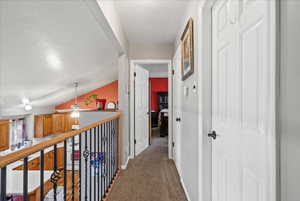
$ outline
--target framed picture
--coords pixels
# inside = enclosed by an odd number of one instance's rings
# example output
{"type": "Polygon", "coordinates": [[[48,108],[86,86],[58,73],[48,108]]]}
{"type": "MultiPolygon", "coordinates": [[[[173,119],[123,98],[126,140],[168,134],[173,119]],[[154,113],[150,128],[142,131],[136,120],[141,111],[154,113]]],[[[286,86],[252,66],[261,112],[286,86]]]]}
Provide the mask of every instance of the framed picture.
{"type": "Polygon", "coordinates": [[[194,46],[193,27],[193,19],[189,19],[181,38],[181,53],[182,73],[182,80],[186,80],[189,76],[193,74],[194,70],[194,46]]]}

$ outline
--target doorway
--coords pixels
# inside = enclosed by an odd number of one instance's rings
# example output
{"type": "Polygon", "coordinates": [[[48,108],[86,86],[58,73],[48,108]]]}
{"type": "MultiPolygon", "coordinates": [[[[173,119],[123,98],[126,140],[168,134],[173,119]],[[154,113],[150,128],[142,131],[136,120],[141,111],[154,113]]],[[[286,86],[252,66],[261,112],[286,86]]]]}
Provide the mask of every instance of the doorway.
{"type": "Polygon", "coordinates": [[[150,76],[149,80],[150,88],[150,95],[149,93],[150,101],[150,136],[149,141],[151,146],[153,138],[160,137],[164,137],[168,136],[168,70],[168,66],[165,64],[164,66],[165,72],[162,72],[165,74],[160,77],[154,75],[150,76]]]}
{"type": "Polygon", "coordinates": [[[172,138],[173,140],[172,131],[172,119],[168,118],[172,116],[172,68],[170,60],[133,60],[131,63],[131,90],[132,92],[130,97],[131,107],[130,115],[131,123],[131,141],[130,145],[132,150],[131,155],[133,158],[143,152],[152,142],[153,138],[165,138],[168,146],[168,157],[172,158],[172,138]]]}
{"type": "Polygon", "coordinates": [[[182,108],[181,104],[182,104],[182,85],[181,64],[181,46],[180,44],[175,52],[175,54],[173,60],[173,67],[174,71],[173,76],[173,143],[175,144],[173,150],[173,159],[177,168],[180,176],[181,174],[181,126],[182,108]]]}

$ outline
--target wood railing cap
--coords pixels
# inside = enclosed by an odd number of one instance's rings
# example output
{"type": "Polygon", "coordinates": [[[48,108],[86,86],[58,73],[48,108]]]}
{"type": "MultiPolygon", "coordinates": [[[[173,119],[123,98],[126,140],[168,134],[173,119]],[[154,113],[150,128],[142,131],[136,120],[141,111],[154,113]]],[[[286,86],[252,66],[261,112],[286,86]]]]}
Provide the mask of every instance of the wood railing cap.
{"type": "Polygon", "coordinates": [[[117,112],[116,115],[113,116],[87,126],[78,130],[67,132],[59,135],[48,140],[32,146],[20,150],[6,155],[1,157],[0,158],[0,168],[4,167],[10,164],[26,157],[30,155],[45,149],[56,144],[63,142],[68,139],[93,128],[111,121],[120,118],[122,114],[121,112],[117,112]]]}

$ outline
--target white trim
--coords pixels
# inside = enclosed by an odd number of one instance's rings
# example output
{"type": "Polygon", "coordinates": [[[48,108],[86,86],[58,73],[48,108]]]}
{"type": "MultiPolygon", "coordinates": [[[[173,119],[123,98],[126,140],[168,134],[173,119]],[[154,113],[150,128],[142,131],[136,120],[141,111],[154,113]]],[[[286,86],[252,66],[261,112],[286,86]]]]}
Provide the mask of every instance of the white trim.
{"type": "Polygon", "coordinates": [[[131,157],[130,155],[127,159],[127,160],[124,165],[121,166],[122,171],[123,170],[127,169],[127,164],[128,166],[129,161],[131,158],[131,157]]]}
{"type": "Polygon", "coordinates": [[[178,172],[180,180],[180,182],[183,188],[185,194],[188,201],[192,201],[191,200],[186,187],[185,185],[182,177],[178,170],[177,165],[176,168],[178,172]]]}
{"type": "Polygon", "coordinates": [[[270,9],[270,20],[269,24],[270,28],[269,39],[269,44],[271,52],[270,51],[269,65],[272,66],[271,74],[272,80],[270,81],[271,89],[271,95],[273,100],[270,104],[270,115],[272,119],[270,120],[271,128],[271,138],[268,145],[269,147],[271,165],[270,169],[271,175],[271,183],[269,187],[271,197],[269,199],[273,201],[280,200],[278,192],[276,191],[280,185],[278,182],[280,181],[278,177],[277,166],[278,162],[277,161],[277,155],[279,149],[276,145],[278,139],[277,138],[276,127],[277,129],[277,109],[276,107],[278,102],[277,98],[279,97],[277,95],[280,93],[279,88],[277,88],[279,81],[277,72],[278,66],[278,60],[277,56],[278,46],[279,42],[277,42],[278,32],[277,34],[278,26],[278,18],[280,14],[278,11],[278,5],[275,1],[271,1],[269,9],[270,9]]]}
{"type": "Polygon", "coordinates": [[[138,155],[144,152],[149,146],[148,143],[143,149],[142,147],[142,151],[137,154],[138,155]]]}
{"type": "Polygon", "coordinates": [[[99,25],[104,31],[109,40],[113,43],[113,46],[117,49],[119,56],[123,55],[126,51],[122,45],[119,41],[110,24],[103,12],[102,9],[96,0],[91,0],[93,1],[84,1],[89,10],[91,14],[99,25]]]}
{"type": "Polygon", "coordinates": [[[173,109],[173,65],[172,65],[173,63],[171,59],[168,63],[168,155],[169,159],[173,159],[174,158],[173,153],[174,153],[173,146],[174,133],[173,132],[173,114],[174,116],[173,109]]]}
{"type": "Polygon", "coordinates": [[[212,201],[212,145],[207,135],[212,129],[211,114],[212,103],[211,88],[211,76],[212,54],[212,10],[214,5],[217,0],[207,0],[199,6],[198,10],[197,19],[198,31],[198,56],[198,66],[202,66],[204,68],[199,68],[198,76],[199,96],[199,100],[198,104],[201,112],[200,112],[198,117],[201,122],[198,123],[202,125],[199,130],[199,151],[198,149],[199,157],[199,174],[198,179],[199,187],[198,192],[199,200],[206,201],[212,201]],[[201,32],[201,30],[206,30],[205,32],[201,32]]]}
{"type": "MultiPolygon", "coordinates": [[[[168,79],[169,89],[168,93],[169,99],[169,104],[168,109],[169,113],[169,117],[172,117],[173,113],[172,106],[173,108],[172,95],[173,95],[172,90],[173,86],[172,85],[172,60],[158,60],[146,59],[144,60],[130,60],[130,129],[130,148],[131,152],[130,155],[134,157],[134,145],[134,137],[135,127],[134,112],[135,114],[134,105],[134,95],[135,91],[134,84],[134,69],[136,64],[148,64],[163,63],[167,63],[168,65],[168,79]]],[[[168,127],[169,125],[168,146],[168,155],[169,159],[173,158],[172,154],[173,152],[172,148],[173,134],[172,123],[173,125],[172,118],[169,118],[168,127]]]]}
{"type": "Polygon", "coordinates": [[[179,176],[180,182],[184,191],[185,194],[188,201],[192,201],[191,200],[186,187],[183,180],[181,171],[180,170],[180,169],[174,161],[175,166],[179,176]]]}

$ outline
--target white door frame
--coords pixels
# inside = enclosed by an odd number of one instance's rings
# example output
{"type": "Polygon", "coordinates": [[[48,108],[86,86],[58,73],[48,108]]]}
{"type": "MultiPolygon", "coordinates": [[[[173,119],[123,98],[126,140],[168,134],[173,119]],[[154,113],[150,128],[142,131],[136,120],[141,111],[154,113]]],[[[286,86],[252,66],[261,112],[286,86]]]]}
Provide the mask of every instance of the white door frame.
{"type": "MultiPolygon", "coordinates": [[[[199,8],[197,17],[198,21],[197,25],[200,30],[207,30],[198,34],[198,45],[198,60],[200,61],[199,66],[202,66],[199,71],[198,77],[199,82],[199,86],[202,86],[200,92],[199,105],[202,109],[202,114],[199,114],[199,118],[202,119],[203,128],[200,132],[200,140],[199,153],[204,153],[199,156],[199,167],[201,168],[199,176],[199,191],[200,200],[212,201],[212,169],[211,163],[212,161],[211,139],[208,139],[207,134],[212,130],[212,103],[211,105],[212,97],[212,84],[211,86],[212,79],[211,75],[212,57],[212,10],[214,5],[217,0],[206,0],[199,8]]],[[[273,200],[280,200],[280,165],[279,158],[280,152],[278,144],[280,143],[279,136],[278,136],[276,123],[278,118],[278,111],[274,113],[274,125],[273,127],[275,136],[274,137],[275,142],[273,149],[269,151],[272,152],[272,159],[274,166],[272,169],[276,186],[273,186],[273,200]]],[[[280,40],[275,40],[280,37],[280,31],[279,34],[270,38],[270,42],[273,47],[272,58],[272,65],[276,66],[277,73],[273,71],[276,84],[273,85],[278,87],[273,90],[274,96],[279,97],[279,86],[280,79],[278,74],[280,67],[280,63],[277,58],[280,45],[280,40]]],[[[274,17],[270,23],[275,24],[273,32],[280,30],[280,8],[279,1],[273,1],[276,5],[274,10],[272,10],[274,17]]],[[[273,109],[278,109],[275,104],[273,109]]]]}
{"type": "Polygon", "coordinates": [[[168,111],[169,115],[168,122],[168,156],[171,160],[174,157],[172,156],[173,150],[172,144],[173,140],[173,132],[172,128],[173,124],[172,119],[173,113],[172,106],[173,108],[172,91],[173,87],[172,80],[172,61],[170,60],[154,60],[148,59],[150,60],[131,60],[130,63],[130,129],[130,145],[131,149],[130,157],[133,158],[135,157],[135,147],[134,143],[135,129],[135,109],[134,96],[135,98],[134,73],[135,65],[142,64],[153,64],[160,63],[158,64],[164,63],[168,64],[168,111]]]}
{"type": "Polygon", "coordinates": [[[211,131],[212,127],[212,88],[211,84],[212,80],[211,77],[212,55],[212,9],[216,0],[206,0],[203,6],[199,6],[198,15],[197,25],[199,30],[207,30],[202,32],[198,32],[198,55],[194,55],[198,57],[200,69],[198,75],[198,82],[199,90],[199,107],[201,111],[202,109],[202,114],[199,114],[199,119],[202,120],[202,129],[199,134],[199,153],[204,153],[201,155],[199,155],[199,168],[200,166],[198,182],[202,185],[199,185],[199,197],[202,198],[198,200],[207,201],[212,201],[212,146],[211,141],[206,135],[211,131]]]}

